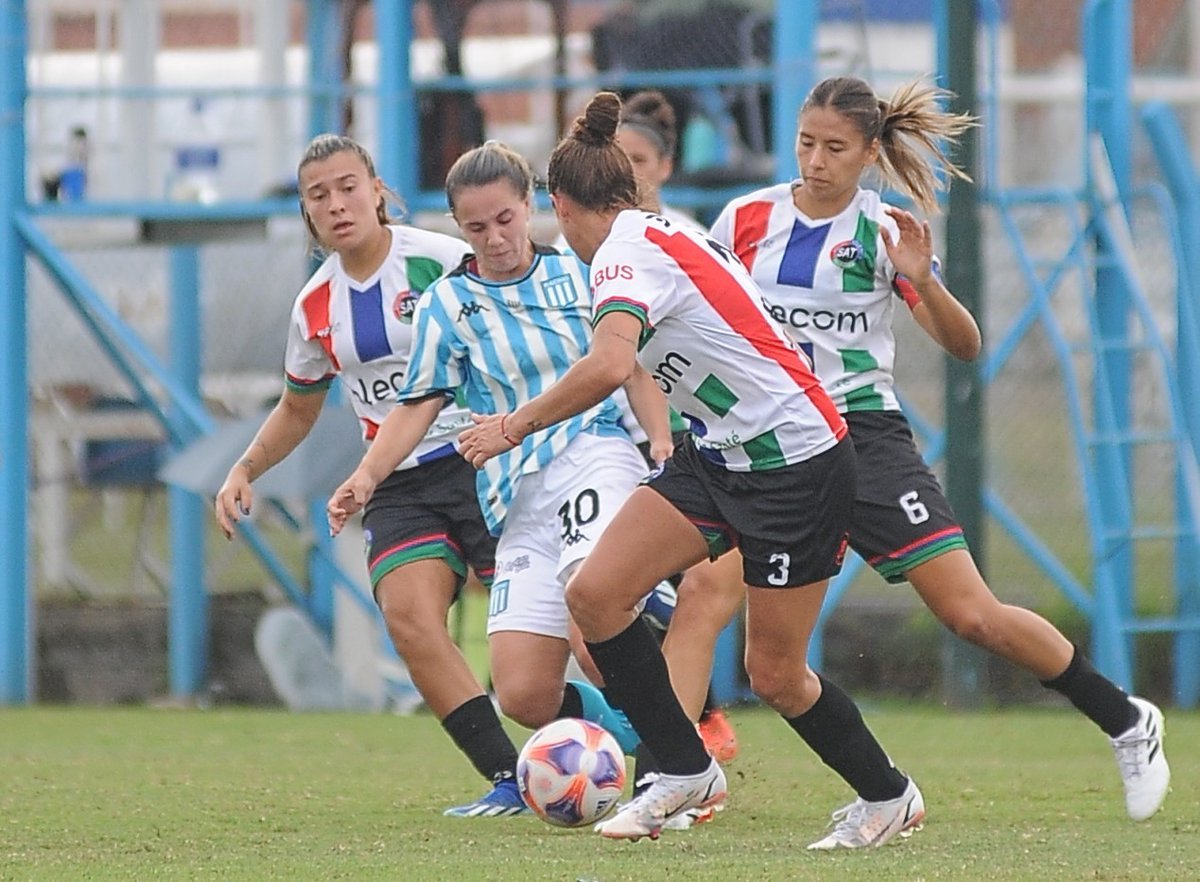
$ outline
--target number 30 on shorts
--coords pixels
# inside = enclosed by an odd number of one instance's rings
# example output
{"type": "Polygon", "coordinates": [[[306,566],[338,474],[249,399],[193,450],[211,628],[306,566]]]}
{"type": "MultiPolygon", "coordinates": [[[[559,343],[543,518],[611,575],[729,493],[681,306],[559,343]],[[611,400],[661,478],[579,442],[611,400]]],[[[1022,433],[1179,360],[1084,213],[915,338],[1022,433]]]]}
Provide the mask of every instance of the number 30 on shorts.
{"type": "Polygon", "coordinates": [[[567,538],[573,536],[578,528],[591,523],[600,515],[600,499],[596,490],[589,488],[580,492],[573,501],[569,500],[563,503],[557,512],[562,521],[562,537],[567,538]]]}
{"type": "Polygon", "coordinates": [[[919,500],[918,491],[911,491],[899,497],[898,503],[912,524],[917,525],[927,521],[930,516],[928,508],[919,500]]]}

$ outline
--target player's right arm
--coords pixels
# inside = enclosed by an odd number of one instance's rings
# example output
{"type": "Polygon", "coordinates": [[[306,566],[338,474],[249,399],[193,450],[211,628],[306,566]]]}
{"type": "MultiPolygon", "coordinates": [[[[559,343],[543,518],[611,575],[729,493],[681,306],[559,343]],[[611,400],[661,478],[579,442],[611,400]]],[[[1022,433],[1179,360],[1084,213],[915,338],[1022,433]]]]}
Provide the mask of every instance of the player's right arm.
{"type": "Polygon", "coordinates": [[[252,482],[293,451],[308,434],[319,415],[327,393],[325,388],[302,394],[286,387],[284,393],[242,455],[231,468],[215,499],[214,509],[218,525],[227,538],[231,539],[238,521],[250,513],[253,502],[252,482]]]}
{"type": "Polygon", "coordinates": [[[327,516],[332,536],[340,532],[349,516],[362,509],[373,494],[377,485],[409,457],[430,428],[446,401],[444,394],[434,394],[418,400],[399,403],[385,418],[366,453],[354,471],[332,495],[327,505],[327,516]]]}

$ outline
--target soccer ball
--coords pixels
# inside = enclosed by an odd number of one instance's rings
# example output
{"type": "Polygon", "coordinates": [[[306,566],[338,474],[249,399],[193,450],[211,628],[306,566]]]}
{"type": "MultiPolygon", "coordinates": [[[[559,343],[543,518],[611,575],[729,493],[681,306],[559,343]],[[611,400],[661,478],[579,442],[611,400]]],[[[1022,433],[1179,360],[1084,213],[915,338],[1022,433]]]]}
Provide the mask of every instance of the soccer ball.
{"type": "Polygon", "coordinates": [[[598,821],[612,811],[623,791],[626,779],[625,757],[615,738],[600,726],[581,719],[565,718],[553,721],[535,732],[526,743],[519,754],[516,770],[517,783],[524,801],[540,818],[553,825],[567,827],[586,826],[598,821]]]}

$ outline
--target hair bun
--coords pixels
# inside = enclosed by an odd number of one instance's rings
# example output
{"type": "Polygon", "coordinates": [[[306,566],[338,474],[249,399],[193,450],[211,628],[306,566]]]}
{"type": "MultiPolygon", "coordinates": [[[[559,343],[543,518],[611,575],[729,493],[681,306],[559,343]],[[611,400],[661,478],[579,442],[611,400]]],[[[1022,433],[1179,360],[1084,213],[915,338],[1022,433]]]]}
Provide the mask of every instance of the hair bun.
{"type": "Polygon", "coordinates": [[[574,139],[593,146],[602,146],[613,141],[620,120],[621,100],[614,92],[598,92],[588,103],[582,116],[576,118],[571,135],[574,139]]]}

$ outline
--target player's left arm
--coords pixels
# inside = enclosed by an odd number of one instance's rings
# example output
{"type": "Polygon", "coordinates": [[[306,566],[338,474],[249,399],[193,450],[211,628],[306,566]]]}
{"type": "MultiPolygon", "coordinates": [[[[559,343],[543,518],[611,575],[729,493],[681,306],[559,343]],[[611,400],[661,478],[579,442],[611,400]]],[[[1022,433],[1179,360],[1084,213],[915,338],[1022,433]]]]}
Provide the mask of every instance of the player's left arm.
{"type": "Polygon", "coordinates": [[[635,360],[633,373],[624,385],[631,409],[639,424],[646,434],[650,445],[650,455],[654,462],[660,464],[673,454],[673,441],[670,426],[669,408],[666,397],[651,375],[635,360]]]}
{"type": "Polygon", "coordinates": [[[636,367],[637,344],[642,330],[641,318],[627,312],[615,311],[602,316],[595,326],[591,348],[556,383],[510,414],[472,415],[476,425],[459,435],[461,454],[478,468],[493,456],[517,446],[529,434],[567,419],[597,404],[629,380],[636,367]]]}
{"type": "Polygon", "coordinates": [[[880,231],[888,256],[897,272],[905,275],[921,300],[913,309],[913,318],[943,349],[960,360],[969,361],[977,357],[982,349],[981,332],[973,316],[951,293],[933,270],[932,233],[928,222],[919,220],[909,212],[890,206],[884,210],[896,222],[899,232],[899,240],[894,239],[886,226],[880,226],[880,231]]]}

